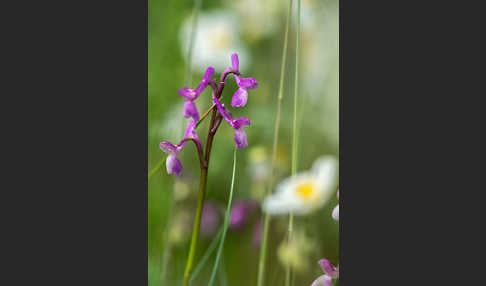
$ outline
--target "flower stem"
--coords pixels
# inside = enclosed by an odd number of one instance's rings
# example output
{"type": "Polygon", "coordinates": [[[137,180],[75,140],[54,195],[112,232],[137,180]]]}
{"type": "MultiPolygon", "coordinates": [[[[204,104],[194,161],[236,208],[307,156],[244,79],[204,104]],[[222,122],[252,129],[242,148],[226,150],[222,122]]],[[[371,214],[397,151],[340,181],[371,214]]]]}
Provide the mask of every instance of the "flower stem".
{"type": "Polygon", "coordinates": [[[222,233],[219,246],[215,262],[211,276],[210,281],[208,285],[211,286],[214,284],[214,279],[215,279],[224,246],[225,239],[229,224],[230,215],[231,211],[232,200],[234,187],[235,176],[236,162],[236,152],[237,148],[235,146],[233,157],[233,168],[231,185],[229,197],[227,206],[226,213],[224,220],[223,229],[223,233],[222,233]]]}
{"type": "MultiPolygon", "coordinates": [[[[301,29],[300,31],[301,13],[301,0],[297,0],[297,10],[296,33],[296,43],[295,64],[294,103],[293,121],[293,125],[292,156],[292,162],[291,175],[295,177],[297,166],[297,113],[298,99],[299,85],[298,87],[299,79],[299,66],[300,44],[300,37],[301,29]]],[[[292,240],[294,215],[292,211],[289,215],[288,232],[288,238],[287,243],[290,244],[292,240]]],[[[286,273],[285,286],[290,286],[291,280],[292,268],[289,262],[286,267],[286,273]]]]}
{"type": "Polygon", "coordinates": [[[188,286],[190,278],[196,250],[199,233],[200,224],[204,202],[205,195],[207,182],[207,168],[202,168],[200,178],[200,185],[197,204],[196,214],[194,222],[189,253],[184,276],[183,285],[188,286]]]}
{"type": "MultiPolygon", "coordinates": [[[[283,86],[285,74],[286,60],[287,56],[288,36],[289,25],[292,5],[293,0],[289,0],[289,4],[287,17],[286,21],[284,41],[282,56],[280,80],[278,95],[277,107],[277,111],[275,124],[274,131],[274,137],[272,151],[272,157],[271,174],[268,187],[265,193],[267,195],[272,192],[274,181],[274,177],[276,162],[276,157],[278,144],[278,140],[280,121],[281,108],[283,97],[283,86]]],[[[259,258],[258,271],[257,286],[263,286],[265,275],[265,265],[267,249],[268,236],[270,217],[268,213],[265,213],[263,220],[262,244],[259,258]]]]}

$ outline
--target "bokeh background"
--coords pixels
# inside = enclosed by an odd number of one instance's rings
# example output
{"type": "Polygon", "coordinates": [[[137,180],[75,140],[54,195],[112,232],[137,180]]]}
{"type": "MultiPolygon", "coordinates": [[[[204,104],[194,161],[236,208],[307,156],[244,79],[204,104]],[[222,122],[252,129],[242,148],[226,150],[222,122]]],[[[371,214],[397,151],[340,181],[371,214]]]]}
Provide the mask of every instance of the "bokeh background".
{"type": "MultiPolygon", "coordinates": [[[[237,0],[231,1],[203,0],[198,17],[192,63],[188,67],[187,54],[194,1],[184,0],[149,0],[148,47],[148,145],[149,171],[167,156],[158,147],[160,140],[180,141],[187,122],[181,112],[184,99],[176,92],[187,83],[192,89],[198,84],[206,67],[210,65],[215,67],[217,77],[230,63],[230,53],[238,52],[240,60],[240,70],[244,76],[257,78],[259,85],[257,89],[249,91],[249,98],[246,107],[231,110],[235,116],[248,116],[252,126],[246,129],[249,147],[238,151],[235,187],[233,202],[244,202],[255,207],[250,209],[242,227],[229,229],[226,239],[222,265],[218,274],[217,285],[245,286],[256,284],[259,249],[258,232],[261,215],[260,204],[269,173],[285,25],[288,1],[266,0],[237,0]],[[186,75],[186,68],[190,69],[190,76],[186,75]]],[[[302,0],[302,27],[300,95],[298,106],[298,171],[309,169],[315,159],[322,155],[338,155],[338,74],[339,64],[338,45],[338,0],[302,0]]],[[[194,145],[188,144],[179,157],[184,168],[179,178],[167,175],[165,165],[149,180],[148,233],[148,267],[149,285],[180,285],[187,257],[199,182],[199,164],[194,145]]],[[[317,264],[318,259],[325,257],[338,265],[338,222],[331,220],[331,211],[338,202],[335,197],[323,207],[309,216],[295,218],[296,242],[290,249],[283,244],[288,220],[287,216],[273,217],[270,227],[266,285],[282,285],[284,280],[283,260],[288,259],[295,263],[296,279],[295,285],[308,285],[323,272],[317,264]]],[[[232,154],[234,146],[232,130],[224,121],[215,138],[211,155],[206,199],[210,202],[203,223],[204,233],[199,241],[196,262],[201,258],[223,220],[223,214],[228,198],[231,179],[232,154]]],[[[294,2],[289,41],[278,153],[277,181],[290,175],[295,59],[295,0],[294,2]]],[[[214,254],[192,285],[207,285],[214,260],[214,254]]],[[[200,115],[211,106],[209,87],[197,100],[200,115]]],[[[223,102],[230,106],[231,95],[238,89],[231,75],[223,94],[223,102]]],[[[208,120],[197,128],[198,136],[205,142],[208,120]]]]}

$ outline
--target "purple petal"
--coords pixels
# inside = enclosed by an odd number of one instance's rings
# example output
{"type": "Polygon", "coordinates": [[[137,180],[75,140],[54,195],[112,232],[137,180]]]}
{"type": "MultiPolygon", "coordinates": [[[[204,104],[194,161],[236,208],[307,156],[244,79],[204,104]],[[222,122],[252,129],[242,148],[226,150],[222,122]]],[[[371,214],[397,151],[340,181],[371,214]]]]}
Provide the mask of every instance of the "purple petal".
{"type": "Polygon", "coordinates": [[[166,162],[167,173],[170,174],[176,174],[176,176],[178,176],[182,169],[182,165],[181,163],[174,153],[172,153],[167,157],[166,162]]]}
{"type": "Polygon", "coordinates": [[[238,56],[236,53],[231,55],[232,69],[233,71],[237,71],[238,73],[239,69],[239,61],[238,56]]]}
{"type": "Polygon", "coordinates": [[[206,88],[210,81],[215,71],[214,68],[210,66],[206,70],[201,81],[196,89],[196,91],[198,95],[206,88]]]}
{"type": "Polygon", "coordinates": [[[337,221],[339,221],[339,204],[333,209],[332,214],[332,218],[337,221]]]}
{"type": "Polygon", "coordinates": [[[318,261],[325,274],[329,275],[330,277],[335,278],[338,276],[338,272],[336,267],[335,267],[326,259],[322,259],[318,261]]]}
{"type": "Polygon", "coordinates": [[[179,89],[178,93],[185,98],[192,101],[193,100],[197,98],[199,94],[198,93],[197,91],[186,87],[179,89]]]}
{"type": "Polygon", "coordinates": [[[175,145],[170,142],[166,141],[162,141],[159,146],[162,150],[163,151],[168,154],[175,153],[177,154],[179,152],[178,148],[179,149],[177,145],[175,145]]]}
{"type": "Polygon", "coordinates": [[[258,82],[253,78],[242,78],[238,76],[235,76],[237,84],[239,87],[247,89],[254,89],[258,87],[258,82]]]}
{"type": "Polygon", "coordinates": [[[196,121],[199,120],[199,116],[197,108],[194,103],[193,101],[188,100],[184,103],[183,110],[183,116],[186,118],[191,118],[196,121]]]}
{"type": "Polygon", "coordinates": [[[223,117],[227,122],[231,124],[233,119],[232,117],[227,111],[218,99],[214,96],[213,97],[213,101],[215,104],[218,110],[218,111],[223,117]]]}
{"type": "Polygon", "coordinates": [[[332,286],[332,278],[325,274],[320,276],[310,285],[313,286],[332,286]]]}
{"type": "Polygon", "coordinates": [[[246,105],[248,97],[248,92],[243,88],[239,88],[235,93],[232,98],[231,106],[232,105],[234,107],[242,107],[246,105]]]}
{"type": "Polygon", "coordinates": [[[236,147],[239,148],[244,148],[248,146],[246,134],[243,129],[238,129],[235,131],[234,138],[234,139],[236,143],[236,147]]]}
{"type": "Polygon", "coordinates": [[[206,70],[203,77],[202,82],[204,82],[209,83],[209,82],[215,71],[214,67],[210,66],[206,69],[206,70]]]}
{"type": "Polygon", "coordinates": [[[250,124],[250,120],[248,118],[244,117],[239,117],[241,118],[233,119],[230,124],[235,129],[239,129],[243,126],[249,126],[250,124]]]}

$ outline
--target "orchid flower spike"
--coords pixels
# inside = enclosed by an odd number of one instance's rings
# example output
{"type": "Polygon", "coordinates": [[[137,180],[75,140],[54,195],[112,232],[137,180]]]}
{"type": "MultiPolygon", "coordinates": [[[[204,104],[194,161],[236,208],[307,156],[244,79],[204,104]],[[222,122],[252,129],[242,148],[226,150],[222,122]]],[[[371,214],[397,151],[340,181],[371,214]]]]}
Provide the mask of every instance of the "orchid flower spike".
{"type": "Polygon", "coordinates": [[[196,89],[192,89],[185,87],[179,90],[178,93],[187,100],[184,105],[183,110],[183,115],[187,118],[191,118],[195,121],[199,121],[199,114],[195,105],[194,101],[207,86],[209,83],[214,73],[215,69],[211,66],[207,68],[201,81],[196,89]]]}
{"type": "MultiPolygon", "coordinates": [[[[231,103],[232,107],[242,107],[246,105],[248,97],[248,93],[247,90],[254,89],[258,87],[258,82],[253,78],[244,78],[239,75],[235,74],[236,81],[239,88],[234,94],[232,98],[232,102],[231,103]]],[[[231,71],[239,74],[239,60],[237,54],[231,54],[231,60],[232,64],[231,71]]]]}
{"type": "Polygon", "coordinates": [[[187,142],[187,139],[193,139],[197,145],[202,146],[202,144],[197,135],[195,131],[196,121],[190,120],[188,124],[185,132],[184,137],[179,143],[175,145],[168,141],[162,141],[159,146],[164,152],[168,154],[166,162],[166,168],[168,174],[174,174],[177,176],[179,175],[182,169],[182,165],[180,161],[177,157],[178,153],[180,153],[184,147],[187,142]]]}
{"type": "Polygon", "coordinates": [[[334,266],[326,259],[322,259],[318,261],[318,263],[322,269],[325,274],[322,275],[317,278],[311,285],[312,286],[332,286],[332,280],[333,278],[337,278],[339,277],[339,273],[338,269],[334,266]]]}
{"type": "Polygon", "coordinates": [[[237,148],[244,148],[248,146],[246,134],[244,130],[243,131],[243,126],[250,126],[250,121],[248,118],[244,117],[237,118],[233,118],[231,114],[221,103],[214,95],[213,97],[213,101],[217,107],[218,111],[222,116],[231,126],[235,131],[234,138],[237,148]]]}

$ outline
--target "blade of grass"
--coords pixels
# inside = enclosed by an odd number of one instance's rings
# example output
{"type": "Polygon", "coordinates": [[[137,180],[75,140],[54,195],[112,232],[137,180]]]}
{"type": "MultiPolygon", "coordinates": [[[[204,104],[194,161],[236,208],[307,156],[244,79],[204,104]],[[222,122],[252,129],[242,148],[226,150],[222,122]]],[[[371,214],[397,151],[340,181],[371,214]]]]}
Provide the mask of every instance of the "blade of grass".
{"type": "Polygon", "coordinates": [[[213,285],[216,274],[216,273],[218,269],[219,262],[221,258],[225,239],[229,223],[230,214],[231,210],[231,206],[233,194],[235,176],[236,164],[236,152],[237,150],[235,146],[233,157],[233,165],[232,178],[229,198],[227,206],[226,213],[224,220],[223,228],[223,232],[221,237],[219,246],[215,262],[211,276],[210,281],[208,285],[211,286],[213,285]]]}
{"type": "MultiPolygon", "coordinates": [[[[295,176],[297,168],[297,127],[297,114],[298,98],[299,88],[298,84],[299,82],[299,62],[300,50],[301,18],[301,0],[297,0],[297,10],[296,33],[296,42],[295,65],[294,102],[293,123],[292,156],[292,162],[291,175],[295,176]]],[[[288,237],[287,243],[291,244],[290,243],[292,239],[293,229],[294,214],[292,212],[289,214],[288,233],[288,237]]],[[[292,268],[289,262],[286,267],[286,273],[285,286],[290,286],[292,273],[292,268]]]]}
{"type": "Polygon", "coordinates": [[[195,268],[191,277],[189,284],[190,285],[199,274],[210,257],[216,248],[218,244],[219,239],[222,233],[223,227],[221,226],[217,234],[213,239],[211,243],[205,252],[202,258],[198,264],[195,268]]]}
{"type": "MultiPolygon", "coordinates": [[[[288,35],[290,18],[292,7],[292,0],[289,0],[289,4],[287,17],[286,21],[284,41],[282,56],[281,70],[277,106],[277,111],[275,124],[274,131],[274,138],[273,142],[272,153],[271,174],[268,187],[264,195],[267,195],[272,192],[273,186],[274,177],[276,162],[276,158],[278,143],[278,139],[280,123],[280,118],[281,108],[283,97],[283,87],[285,72],[287,53],[288,39],[288,35]]],[[[266,258],[270,217],[266,212],[263,218],[262,246],[260,251],[258,271],[257,286],[263,286],[264,279],[265,275],[265,264],[266,258]]]]}

